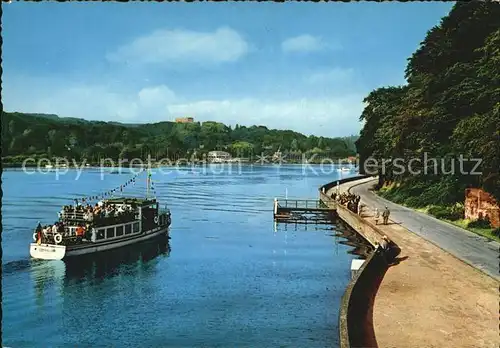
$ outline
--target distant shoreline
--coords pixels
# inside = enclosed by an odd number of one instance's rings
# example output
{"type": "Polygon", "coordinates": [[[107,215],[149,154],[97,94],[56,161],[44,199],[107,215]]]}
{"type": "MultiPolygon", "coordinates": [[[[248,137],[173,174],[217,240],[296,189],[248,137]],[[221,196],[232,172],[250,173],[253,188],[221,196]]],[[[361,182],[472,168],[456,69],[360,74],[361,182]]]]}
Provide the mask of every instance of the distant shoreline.
{"type": "MultiPolygon", "coordinates": [[[[244,162],[240,163],[236,162],[222,163],[182,163],[169,165],[165,164],[161,165],[155,164],[151,164],[151,168],[170,167],[174,168],[177,167],[201,167],[211,165],[229,165],[260,166],[264,166],[291,165],[295,166],[304,165],[321,165],[322,163],[313,161],[306,163],[295,162],[285,163],[264,163],[244,162]]],[[[66,167],[57,166],[47,167],[43,167],[41,168],[54,170],[57,169],[97,169],[106,168],[110,169],[117,168],[125,169],[136,168],[148,168],[148,165],[128,166],[123,166],[119,167],[115,166],[102,166],[94,164],[87,166],[80,163],[75,166],[72,164],[66,167]]],[[[28,163],[23,166],[23,163],[2,163],[3,169],[8,169],[37,168],[38,166],[32,163],[28,163]]],[[[346,163],[329,163],[327,164],[335,166],[346,165],[352,166],[352,164],[346,163]]]]}

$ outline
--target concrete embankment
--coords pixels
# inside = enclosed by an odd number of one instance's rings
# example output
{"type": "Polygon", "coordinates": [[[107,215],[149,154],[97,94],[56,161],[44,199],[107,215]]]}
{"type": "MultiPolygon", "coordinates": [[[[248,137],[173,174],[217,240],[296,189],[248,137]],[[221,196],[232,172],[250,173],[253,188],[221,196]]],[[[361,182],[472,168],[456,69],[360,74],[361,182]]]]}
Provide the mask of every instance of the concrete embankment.
{"type": "MultiPolygon", "coordinates": [[[[433,244],[395,223],[384,225],[376,225],[371,212],[360,217],[343,207],[338,207],[339,217],[347,223],[372,244],[380,241],[382,235],[386,235],[398,245],[401,251],[396,264],[388,266],[381,254],[376,253],[368,258],[358,274],[349,285],[342,301],[340,317],[340,337],[341,347],[499,347],[498,324],[498,294],[499,282],[456,258],[433,244]]],[[[336,188],[336,181],[319,189],[321,200],[331,200],[330,195],[336,188]]],[[[340,182],[339,191],[347,191],[351,187],[369,179],[357,179],[340,182]]]]}
{"type": "MultiPolygon", "coordinates": [[[[342,299],[339,316],[339,335],[341,348],[358,347],[377,347],[377,343],[374,330],[373,321],[373,310],[375,298],[378,288],[388,268],[385,256],[379,249],[375,249],[375,251],[367,258],[355,277],[351,281],[348,285],[342,299]]],[[[382,236],[368,224],[364,224],[362,220],[358,215],[353,213],[343,206],[338,205],[337,210],[338,216],[348,225],[356,231],[368,242],[373,246],[379,244],[382,236]]],[[[348,178],[327,184],[320,188],[320,199],[330,205],[332,201],[331,196],[332,190],[343,192],[350,182],[358,181],[370,177],[358,177],[348,178]]]]}

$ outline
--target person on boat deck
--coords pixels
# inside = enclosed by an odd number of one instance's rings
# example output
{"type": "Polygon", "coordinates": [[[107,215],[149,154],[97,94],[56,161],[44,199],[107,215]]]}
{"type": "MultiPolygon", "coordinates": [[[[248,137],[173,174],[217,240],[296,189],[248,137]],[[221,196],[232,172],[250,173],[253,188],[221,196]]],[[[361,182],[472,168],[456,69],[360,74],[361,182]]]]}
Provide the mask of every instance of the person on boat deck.
{"type": "Polygon", "coordinates": [[[35,230],[35,231],[37,235],[37,242],[40,241],[41,241],[42,231],[43,230],[40,221],[38,221],[38,224],[35,230]]]}
{"type": "Polygon", "coordinates": [[[76,229],[76,236],[78,241],[81,241],[85,232],[83,227],[82,225],[78,225],[78,227],[76,229]]]}
{"type": "Polygon", "coordinates": [[[91,221],[92,219],[92,214],[93,216],[92,212],[88,211],[85,212],[83,217],[85,221],[91,221]]]}
{"type": "Polygon", "coordinates": [[[51,229],[53,234],[56,234],[58,231],[58,223],[56,222],[52,227],[51,229]]]}
{"type": "Polygon", "coordinates": [[[48,226],[45,226],[42,230],[42,234],[43,236],[47,236],[49,231],[50,230],[48,226]]]}

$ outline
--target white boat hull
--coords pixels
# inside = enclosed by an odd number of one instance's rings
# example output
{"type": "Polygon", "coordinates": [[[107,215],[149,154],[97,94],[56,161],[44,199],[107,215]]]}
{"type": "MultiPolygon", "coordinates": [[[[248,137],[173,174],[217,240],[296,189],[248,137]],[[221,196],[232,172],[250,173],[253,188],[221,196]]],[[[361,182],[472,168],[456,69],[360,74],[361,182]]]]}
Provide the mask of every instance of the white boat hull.
{"type": "Polygon", "coordinates": [[[137,243],[151,239],[167,233],[168,229],[168,226],[162,226],[142,234],[138,234],[122,240],[115,240],[111,243],[90,243],[85,245],[71,246],[66,247],[61,245],[43,244],[39,245],[36,243],[30,243],[30,254],[33,258],[47,260],[62,260],[71,257],[91,254],[118,248],[137,243]]]}
{"type": "Polygon", "coordinates": [[[60,245],[44,244],[30,243],[30,253],[31,257],[38,259],[49,260],[62,260],[66,253],[66,246],[60,245]]]}

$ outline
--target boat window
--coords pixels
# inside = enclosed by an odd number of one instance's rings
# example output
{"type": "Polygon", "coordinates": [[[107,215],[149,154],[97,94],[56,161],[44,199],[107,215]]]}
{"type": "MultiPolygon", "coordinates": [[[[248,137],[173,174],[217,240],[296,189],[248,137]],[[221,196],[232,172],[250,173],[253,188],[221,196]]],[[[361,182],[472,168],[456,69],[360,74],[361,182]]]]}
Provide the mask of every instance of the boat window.
{"type": "Polygon", "coordinates": [[[132,227],[131,224],[127,224],[126,226],[125,224],[125,234],[130,234],[132,232],[131,227],[132,227]]]}
{"type": "Polygon", "coordinates": [[[139,223],[134,223],[133,228],[134,233],[137,232],[139,232],[139,223]]]}
{"type": "Polygon", "coordinates": [[[116,227],[116,236],[122,236],[124,232],[123,226],[120,226],[116,227]]]}
{"type": "Polygon", "coordinates": [[[108,228],[106,231],[106,238],[113,238],[114,236],[114,228],[108,228]]]}
{"type": "Polygon", "coordinates": [[[97,232],[96,238],[97,240],[102,239],[104,239],[105,235],[105,233],[104,229],[99,229],[97,232]]]}

